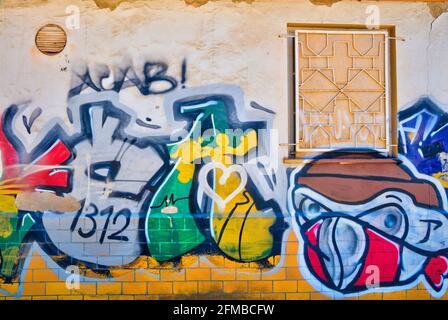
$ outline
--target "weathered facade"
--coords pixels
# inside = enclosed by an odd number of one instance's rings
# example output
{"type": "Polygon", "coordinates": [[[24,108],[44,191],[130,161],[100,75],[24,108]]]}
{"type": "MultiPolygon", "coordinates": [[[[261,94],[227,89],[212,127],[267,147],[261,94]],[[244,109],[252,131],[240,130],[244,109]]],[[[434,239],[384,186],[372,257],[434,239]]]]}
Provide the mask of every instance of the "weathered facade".
{"type": "Polygon", "coordinates": [[[310,299],[341,298],[378,299],[425,299],[445,297],[448,268],[448,217],[447,213],[448,165],[448,41],[448,7],[445,2],[381,1],[215,0],[113,1],[7,1],[0,3],[0,105],[1,109],[0,138],[1,171],[0,190],[0,299],[163,299],[167,298],[310,299]]]}

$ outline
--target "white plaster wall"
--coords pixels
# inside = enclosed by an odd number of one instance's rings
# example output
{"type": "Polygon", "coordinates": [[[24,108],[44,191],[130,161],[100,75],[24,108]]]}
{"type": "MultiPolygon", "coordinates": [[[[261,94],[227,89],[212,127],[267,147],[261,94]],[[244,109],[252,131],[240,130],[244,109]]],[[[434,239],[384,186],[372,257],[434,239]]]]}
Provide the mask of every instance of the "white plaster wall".
{"type": "Polygon", "coordinates": [[[448,39],[447,35],[448,29],[448,14],[446,13],[435,20],[432,25],[432,29],[428,41],[429,45],[428,46],[429,55],[428,60],[428,66],[427,70],[429,74],[428,91],[434,98],[445,105],[445,109],[448,110],[446,106],[448,103],[448,78],[447,74],[448,68],[448,60],[447,56],[448,50],[448,39]]]}
{"type": "MultiPolygon", "coordinates": [[[[238,84],[246,93],[246,103],[252,100],[277,112],[274,126],[279,129],[279,142],[287,142],[288,131],[287,122],[288,99],[287,40],[277,36],[286,33],[287,23],[324,23],[363,24],[367,16],[366,7],[374,3],[380,10],[381,24],[395,25],[397,34],[406,40],[397,42],[397,86],[398,106],[405,107],[422,95],[430,95],[437,101],[448,104],[448,61],[447,57],[448,14],[441,15],[430,27],[433,19],[425,3],[368,2],[343,1],[330,6],[315,6],[308,1],[288,0],[265,1],[257,0],[251,4],[245,3],[235,3],[226,0],[210,2],[198,8],[186,5],[184,1],[178,0],[123,2],[116,10],[99,9],[93,1],[60,0],[47,2],[34,1],[32,5],[17,6],[7,1],[1,11],[0,34],[0,106],[2,110],[12,104],[28,103],[43,108],[44,112],[35,125],[35,133],[46,122],[55,117],[66,118],[66,98],[70,83],[71,73],[83,63],[90,65],[101,63],[112,65],[129,58],[137,68],[148,59],[165,61],[169,66],[169,74],[179,76],[182,59],[187,58],[187,87],[217,83],[238,84]],[[81,26],[79,30],[68,30],[68,43],[66,48],[59,56],[49,57],[41,54],[34,45],[35,32],[46,23],[65,24],[67,5],[78,5],[81,12],[81,26]]],[[[140,97],[130,94],[129,98],[139,115],[163,118],[162,108],[155,108],[161,103],[162,97],[140,97]]],[[[278,156],[282,159],[286,154],[285,148],[278,156]]]]}

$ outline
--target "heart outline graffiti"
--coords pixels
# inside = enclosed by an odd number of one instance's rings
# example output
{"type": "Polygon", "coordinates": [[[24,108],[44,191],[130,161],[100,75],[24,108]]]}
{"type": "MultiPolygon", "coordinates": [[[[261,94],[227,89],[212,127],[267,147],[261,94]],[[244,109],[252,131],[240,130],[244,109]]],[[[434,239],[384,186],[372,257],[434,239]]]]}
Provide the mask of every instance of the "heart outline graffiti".
{"type": "Polygon", "coordinates": [[[247,174],[243,167],[239,165],[235,165],[225,166],[224,164],[217,162],[210,162],[205,165],[201,170],[199,174],[199,182],[200,186],[203,190],[210,198],[216,202],[220,211],[224,210],[227,204],[232,200],[243,190],[247,183],[247,174]],[[223,186],[229,178],[232,173],[238,173],[240,180],[240,184],[224,199],[211,188],[207,180],[207,177],[211,170],[219,169],[223,172],[218,181],[223,186]]]}

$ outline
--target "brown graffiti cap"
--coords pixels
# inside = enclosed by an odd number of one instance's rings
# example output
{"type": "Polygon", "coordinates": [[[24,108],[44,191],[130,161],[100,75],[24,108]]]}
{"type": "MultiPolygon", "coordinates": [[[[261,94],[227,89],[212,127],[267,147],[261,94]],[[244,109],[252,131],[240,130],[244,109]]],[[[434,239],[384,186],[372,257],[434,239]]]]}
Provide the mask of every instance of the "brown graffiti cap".
{"type": "Polygon", "coordinates": [[[434,207],[441,207],[441,205],[436,187],[428,180],[416,178],[411,171],[398,161],[393,159],[382,158],[375,152],[358,152],[350,155],[344,154],[334,155],[316,160],[305,166],[298,176],[297,181],[299,185],[308,187],[334,201],[347,204],[364,202],[390,189],[407,193],[414,197],[415,201],[419,204],[434,207]]]}

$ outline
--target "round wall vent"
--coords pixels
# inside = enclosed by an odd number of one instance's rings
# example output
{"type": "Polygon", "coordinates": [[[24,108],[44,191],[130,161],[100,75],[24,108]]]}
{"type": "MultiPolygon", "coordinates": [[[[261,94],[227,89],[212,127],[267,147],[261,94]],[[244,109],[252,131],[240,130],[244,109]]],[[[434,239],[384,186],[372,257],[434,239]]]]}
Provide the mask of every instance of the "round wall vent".
{"type": "Polygon", "coordinates": [[[61,52],[65,48],[67,40],[67,36],[63,28],[55,24],[47,24],[39,29],[36,35],[35,40],[36,45],[39,50],[43,53],[47,55],[55,55],[61,52]]]}

